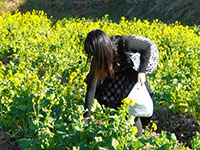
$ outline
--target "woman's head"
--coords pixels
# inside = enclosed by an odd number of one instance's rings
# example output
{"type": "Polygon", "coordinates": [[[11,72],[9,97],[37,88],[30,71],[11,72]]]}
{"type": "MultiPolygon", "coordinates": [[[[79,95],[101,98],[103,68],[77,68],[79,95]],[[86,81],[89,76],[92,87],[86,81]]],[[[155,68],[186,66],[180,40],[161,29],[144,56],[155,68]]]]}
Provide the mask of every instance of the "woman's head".
{"type": "Polygon", "coordinates": [[[101,80],[103,80],[108,73],[111,77],[113,74],[113,67],[112,65],[114,54],[112,43],[111,39],[110,38],[104,31],[97,29],[88,33],[88,34],[85,40],[84,47],[85,45],[85,50],[88,56],[88,61],[92,56],[93,58],[93,66],[95,78],[97,78],[101,80]]]}

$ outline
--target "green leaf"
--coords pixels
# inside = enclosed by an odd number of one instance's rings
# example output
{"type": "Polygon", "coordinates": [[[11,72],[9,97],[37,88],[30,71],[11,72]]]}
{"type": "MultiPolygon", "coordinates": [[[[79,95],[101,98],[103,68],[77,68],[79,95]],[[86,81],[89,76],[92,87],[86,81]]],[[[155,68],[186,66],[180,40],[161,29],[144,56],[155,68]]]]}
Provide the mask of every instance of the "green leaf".
{"type": "Polygon", "coordinates": [[[18,108],[23,111],[25,111],[27,108],[27,106],[25,105],[19,105],[18,108]]]}
{"type": "Polygon", "coordinates": [[[22,149],[28,149],[31,144],[33,141],[34,140],[24,138],[22,139],[17,140],[17,141],[19,144],[21,148],[22,149]]]}
{"type": "Polygon", "coordinates": [[[173,133],[171,134],[170,134],[168,139],[171,141],[174,140],[172,141],[177,141],[176,135],[173,133]]]}
{"type": "Polygon", "coordinates": [[[33,131],[34,130],[38,129],[38,127],[35,121],[33,120],[31,120],[30,123],[30,127],[33,131]]]}
{"type": "Polygon", "coordinates": [[[42,150],[40,145],[36,144],[35,144],[28,149],[30,150],[42,150]]]}

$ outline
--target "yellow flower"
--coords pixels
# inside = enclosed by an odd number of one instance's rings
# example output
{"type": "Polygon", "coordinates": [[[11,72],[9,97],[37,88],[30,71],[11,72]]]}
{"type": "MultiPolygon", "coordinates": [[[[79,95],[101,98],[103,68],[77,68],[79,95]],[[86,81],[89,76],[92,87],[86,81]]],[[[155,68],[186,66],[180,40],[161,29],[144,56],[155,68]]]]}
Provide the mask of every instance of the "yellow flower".
{"type": "Polygon", "coordinates": [[[13,77],[9,78],[10,82],[11,80],[12,82],[15,86],[17,86],[21,83],[20,82],[18,78],[12,78],[13,77]]]}
{"type": "Polygon", "coordinates": [[[81,75],[81,79],[83,80],[87,77],[85,75],[81,75]]]}
{"type": "Polygon", "coordinates": [[[138,131],[137,127],[133,126],[132,129],[132,134],[135,135],[136,135],[138,131]]]}
{"type": "Polygon", "coordinates": [[[74,79],[77,75],[77,73],[76,72],[72,72],[70,76],[70,79],[74,79]]]}
{"type": "Polygon", "coordinates": [[[65,58],[62,58],[61,61],[64,62],[65,60],[65,58]]]}
{"type": "Polygon", "coordinates": [[[4,72],[6,69],[6,68],[2,62],[0,60],[0,68],[1,66],[0,70],[1,68],[4,72]]]}
{"type": "Polygon", "coordinates": [[[30,56],[31,55],[31,51],[29,50],[27,50],[27,55],[30,56]]]}
{"type": "Polygon", "coordinates": [[[184,53],[182,53],[179,55],[181,59],[182,58],[184,57],[184,53]]]}
{"type": "Polygon", "coordinates": [[[157,24],[159,20],[157,19],[155,19],[155,21],[157,24]]]}
{"type": "Polygon", "coordinates": [[[65,70],[64,67],[61,66],[59,69],[63,72],[65,70]]]}
{"type": "Polygon", "coordinates": [[[106,18],[110,15],[108,14],[104,15],[104,17],[106,18]]]}
{"type": "Polygon", "coordinates": [[[24,74],[20,73],[17,73],[15,74],[14,75],[15,78],[23,79],[24,78],[24,74]]]}
{"type": "Polygon", "coordinates": [[[130,102],[130,106],[134,107],[133,106],[135,105],[135,102],[133,98],[129,98],[130,102]]]}
{"type": "Polygon", "coordinates": [[[0,78],[4,78],[4,76],[1,72],[0,74],[0,78]]]}
{"type": "Polygon", "coordinates": [[[77,80],[76,78],[74,81],[75,84],[78,84],[79,82],[78,78],[77,80]]]}
{"type": "Polygon", "coordinates": [[[24,61],[21,61],[18,67],[20,69],[24,69],[24,68],[26,64],[24,61]]]}
{"type": "Polygon", "coordinates": [[[152,125],[153,130],[156,131],[157,130],[157,126],[154,122],[152,125]]]}
{"type": "Polygon", "coordinates": [[[80,73],[82,71],[78,68],[76,69],[77,73],[80,73]]]}
{"type": "Polygon", "coordinates": [[[37,59],[39,54],[38,53],[34,53],[35,60],[36,59],[37,59]]]}
{"type": "Polygon", "coordinates": [[[123,104],[126,105],[129,103],[129,99],[128,98],[124,98],[122,101],[123,104]]]}
{"type": "Polygon", "coordinates": [[[161,70],[163,70],[163,64],[159,64],[160,71],[161,70]]]}
{"type": "Polygon", "coordinates": [[[60,53],[63,53],[65,51],[62,49],[61,48],[60,53]]]}
{"type": "Polygon", "coordinates": [[[135,102],[133,98],[124,98],[122,101],[123,104],[126,105],[134,106],[135,102]]]}
{"type": "Polygon", "coordinates": [[[8,73],[11,77],[13,72],[12,71],[12,70],[9,70],[8,73]]]}
{"type": "Polygon", "coordinates": [[[32,81],[37,82],[39,80],[37,75],[32,75],[28,77],[30,78],[29,79],[32,81]]]}
{"type": "Polygon", "coordinates": [[[6,69],[7,68],[3,65],[2,64],[1,69],[5,71],[6,69]]]}

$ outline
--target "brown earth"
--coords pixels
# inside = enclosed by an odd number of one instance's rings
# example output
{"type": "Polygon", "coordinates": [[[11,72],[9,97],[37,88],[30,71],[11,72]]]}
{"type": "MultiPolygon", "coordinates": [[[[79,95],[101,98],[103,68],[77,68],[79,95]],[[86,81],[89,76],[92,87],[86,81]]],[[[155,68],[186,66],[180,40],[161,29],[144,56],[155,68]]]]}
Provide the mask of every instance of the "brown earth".
{"type": "Polygon", "coordinates": [[[18,146],[14,140],[7,135],[2,131],[0,131],[0,150],[20,150],[19,146],[18,146]]]}
{"type": "Polygon", "coordinates": [[[157,129],[156,131],[158,134],[162,132],[160,131],[167,131],[167,133],[175,133],[176,136],[178,141],[182,144],[186,146],[190,147],[190,142],[193,138],[197,131],[200,132],[200,126],[198,121],[192,117],[190,116],[184,116],[175,112],[172,112],[166,109],[161,109],[163,110],[156,110],[152,118],[152,122],[156,123],[157,125],[157,129]]]}

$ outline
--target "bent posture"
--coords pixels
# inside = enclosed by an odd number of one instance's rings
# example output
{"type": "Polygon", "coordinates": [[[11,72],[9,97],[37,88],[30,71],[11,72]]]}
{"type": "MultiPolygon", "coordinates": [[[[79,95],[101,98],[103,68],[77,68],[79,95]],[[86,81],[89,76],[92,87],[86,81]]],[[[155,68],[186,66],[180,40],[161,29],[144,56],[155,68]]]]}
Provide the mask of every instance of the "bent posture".
{"type": "MultiPolygon", "coordinates": [[[[87,63],[91,58],[91,64],[90,71],[86,78],[87,88],[85,103],[85,107],[88,111],[84,115],[86,122],[90,118],[91,114],[91,106],[95,97],[101,105],[108,107],[117,109],[121,104],[121,100],[127,97],[131,90],[138,81],[141,84],[145,84],[151,96],[154,95],[148,84],[146,80],[146,74],[153,66],[148,64],[153,60],[152,56],[152,50],[157,49],[156,45],[150,40],[144,37],[140,36],[118,36],[114,35],[110,37],[102,30],[97,29],[88,33],[88,34],[85,40],[85,50],[88,56],[87,63]],[[129,54],[139,54],[139,59],[133,57],[132,60],[129,54]]],[[[135,124],[138,129],[137,137],[142,135],[142,123],[146,125],[149,120],[149,118],[136,117],[135,124]]]]}

